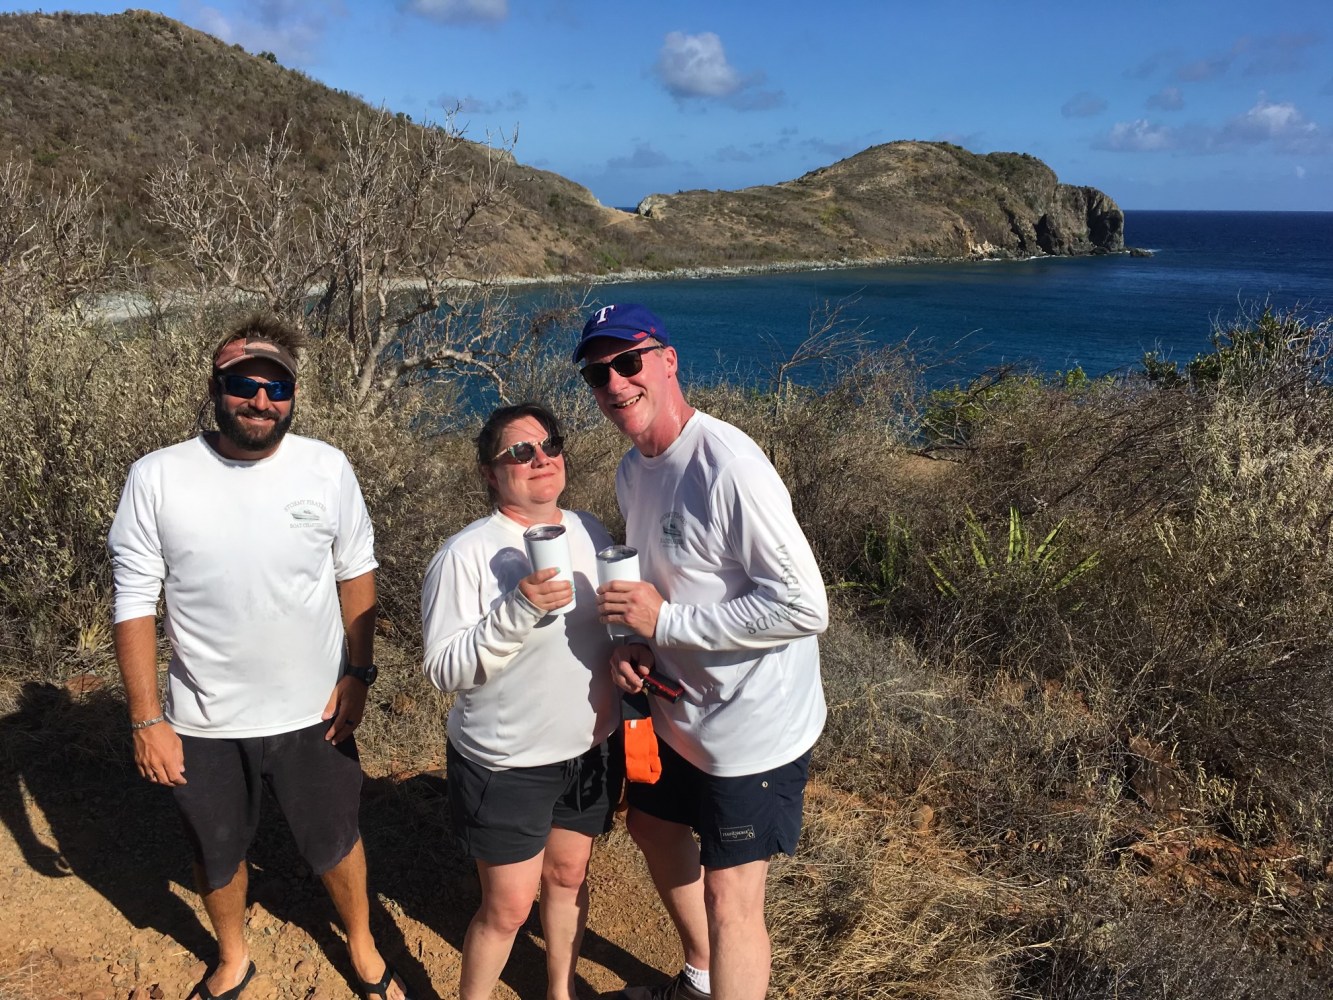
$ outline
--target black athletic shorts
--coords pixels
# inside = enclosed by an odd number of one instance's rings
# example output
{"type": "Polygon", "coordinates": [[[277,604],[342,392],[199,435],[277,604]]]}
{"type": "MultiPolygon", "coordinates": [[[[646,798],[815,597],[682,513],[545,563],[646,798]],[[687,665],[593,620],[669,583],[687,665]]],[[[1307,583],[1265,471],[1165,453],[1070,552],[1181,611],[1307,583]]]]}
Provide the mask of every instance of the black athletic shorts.
{"type": "Polygon", "coordinates": [[[630,807],[659,819],[691,827],[700,839],[700,861],[705,868],[722,869],[767,859],[778,853],[795,854],[801,829],[805,786],[807,782],[810,750],[788,763],[759,774],[729,777],[713,776],[703,772],[677,753],[659,735],[658,744],[663,773],[655,784],[629,782],[628,799],[630,807]]]}
{"type": "Polygon", "coordinates": [[[553,826],[594,836],[610,831],[623,782],[623,754],[611,739],[570,760],[541,766],[489,770],[462,755],[450,740],[447,750],[447,784],[451,823],[458,848],[470,858],[492,864],[509,864],[530,859],[542,851],[553,826]]]}
{"type": "Polygon", "coordinates": [[[362,773],[353,737],[334,745],[324,739],[330,723],[325,721],[306,728],[273,736],[232,739],[182,735],[186,784],[174,787],[174,795],[209,891],[226,886],[244,859],[259,824],[262,787],[267,785],[281,808],[303,858],[316,874],[323,875],[345,858],[359,839],[358,816],[362,773]]]}

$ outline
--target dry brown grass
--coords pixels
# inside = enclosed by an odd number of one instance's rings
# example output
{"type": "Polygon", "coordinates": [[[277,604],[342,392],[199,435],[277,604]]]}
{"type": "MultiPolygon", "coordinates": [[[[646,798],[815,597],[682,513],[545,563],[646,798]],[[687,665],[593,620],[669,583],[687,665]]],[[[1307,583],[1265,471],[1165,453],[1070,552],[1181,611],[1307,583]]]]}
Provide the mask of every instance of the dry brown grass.
{"type": "Polygon", "coordinates": [[[1016,913],[1039,894],[979,870],[962,851],[943,849],[935,835],[914,832],[906,810],[880,808],[859,798],[815,783],[808,790],[804,846],[797,859],[775,863],[769,910],[774,942],[774,989],[782,996],[825,998],[894,998],[984,1000],[1006,995],[1016,946],[1002,934],[992,933],[1004,914],[1016,913]]]}

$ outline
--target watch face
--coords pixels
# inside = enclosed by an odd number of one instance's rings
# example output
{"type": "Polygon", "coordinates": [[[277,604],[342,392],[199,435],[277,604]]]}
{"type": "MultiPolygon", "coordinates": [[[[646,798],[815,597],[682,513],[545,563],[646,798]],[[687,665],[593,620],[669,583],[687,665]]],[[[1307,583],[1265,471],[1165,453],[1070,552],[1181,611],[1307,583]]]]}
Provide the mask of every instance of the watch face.
{"type": "Polygon", "coordinates": [[[376,680],[378,672],[377,666],[372,665],[367,667],[353,667],[348,670],[349,675],[363,682],[368,686],[376,680]]]}

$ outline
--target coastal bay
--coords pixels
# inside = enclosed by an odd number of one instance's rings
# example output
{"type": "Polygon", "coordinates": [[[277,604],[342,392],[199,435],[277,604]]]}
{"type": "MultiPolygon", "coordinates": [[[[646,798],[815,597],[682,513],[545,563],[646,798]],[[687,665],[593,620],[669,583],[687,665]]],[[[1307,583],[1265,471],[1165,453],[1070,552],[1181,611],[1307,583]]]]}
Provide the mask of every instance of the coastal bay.
{"type": "Polygon", "coordinates": [[[636,301],[651,305],[668,324],[695,378],[757,379],[772,360],[792,350],[807,333],[810,314],[827,303],[845,303],[845,318],[860,323],[870,342],[887,345],[909,340],[921,359],[935,362],[931,381],[952,382],[1004,364],[1047,373],[1081,366],[1090,376],[1122,371],[1137,365],[1145,352],[1155,350],[1182,363],[1209,347],[1213,326],[1265,308],[1296,309],[1315,318],[1333,313],[1333,213],[1130,211],[1126,213],[1127,242],[1154,251],[1150,259],[1123,254],[999,261],[912,262],[741,274],[711,274],[601,283],[592,289],[597,302],[636,301]]]}

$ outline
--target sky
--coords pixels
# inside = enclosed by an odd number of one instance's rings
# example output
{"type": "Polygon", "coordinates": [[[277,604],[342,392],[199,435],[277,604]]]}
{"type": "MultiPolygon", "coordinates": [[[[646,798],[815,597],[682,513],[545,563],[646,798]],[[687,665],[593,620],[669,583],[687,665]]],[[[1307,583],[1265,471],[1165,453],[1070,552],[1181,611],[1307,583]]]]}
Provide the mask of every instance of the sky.
{"type": "MultiPolygon", "coordinates": [[[[281,64],[417,120],[452,121],[476,141],[512,142],[517,160],[582,183],[605,205],[633,207],[646,195],[692,189],[730,189],[786,181],[880,143],[901,139],[948,140],[975,152],[1018,151],[1044,159],[1064,182],[1099,187],[1126,209],[1333,210],[1333,4],[1324,0],[1158,0],[1120,3],[918,0],[304,0],[171,0],[150,8],[256,53],[271,51],[281,64]]],[[[87,2],[47,8],[113,14],[125,5],[87,2]]]]}

